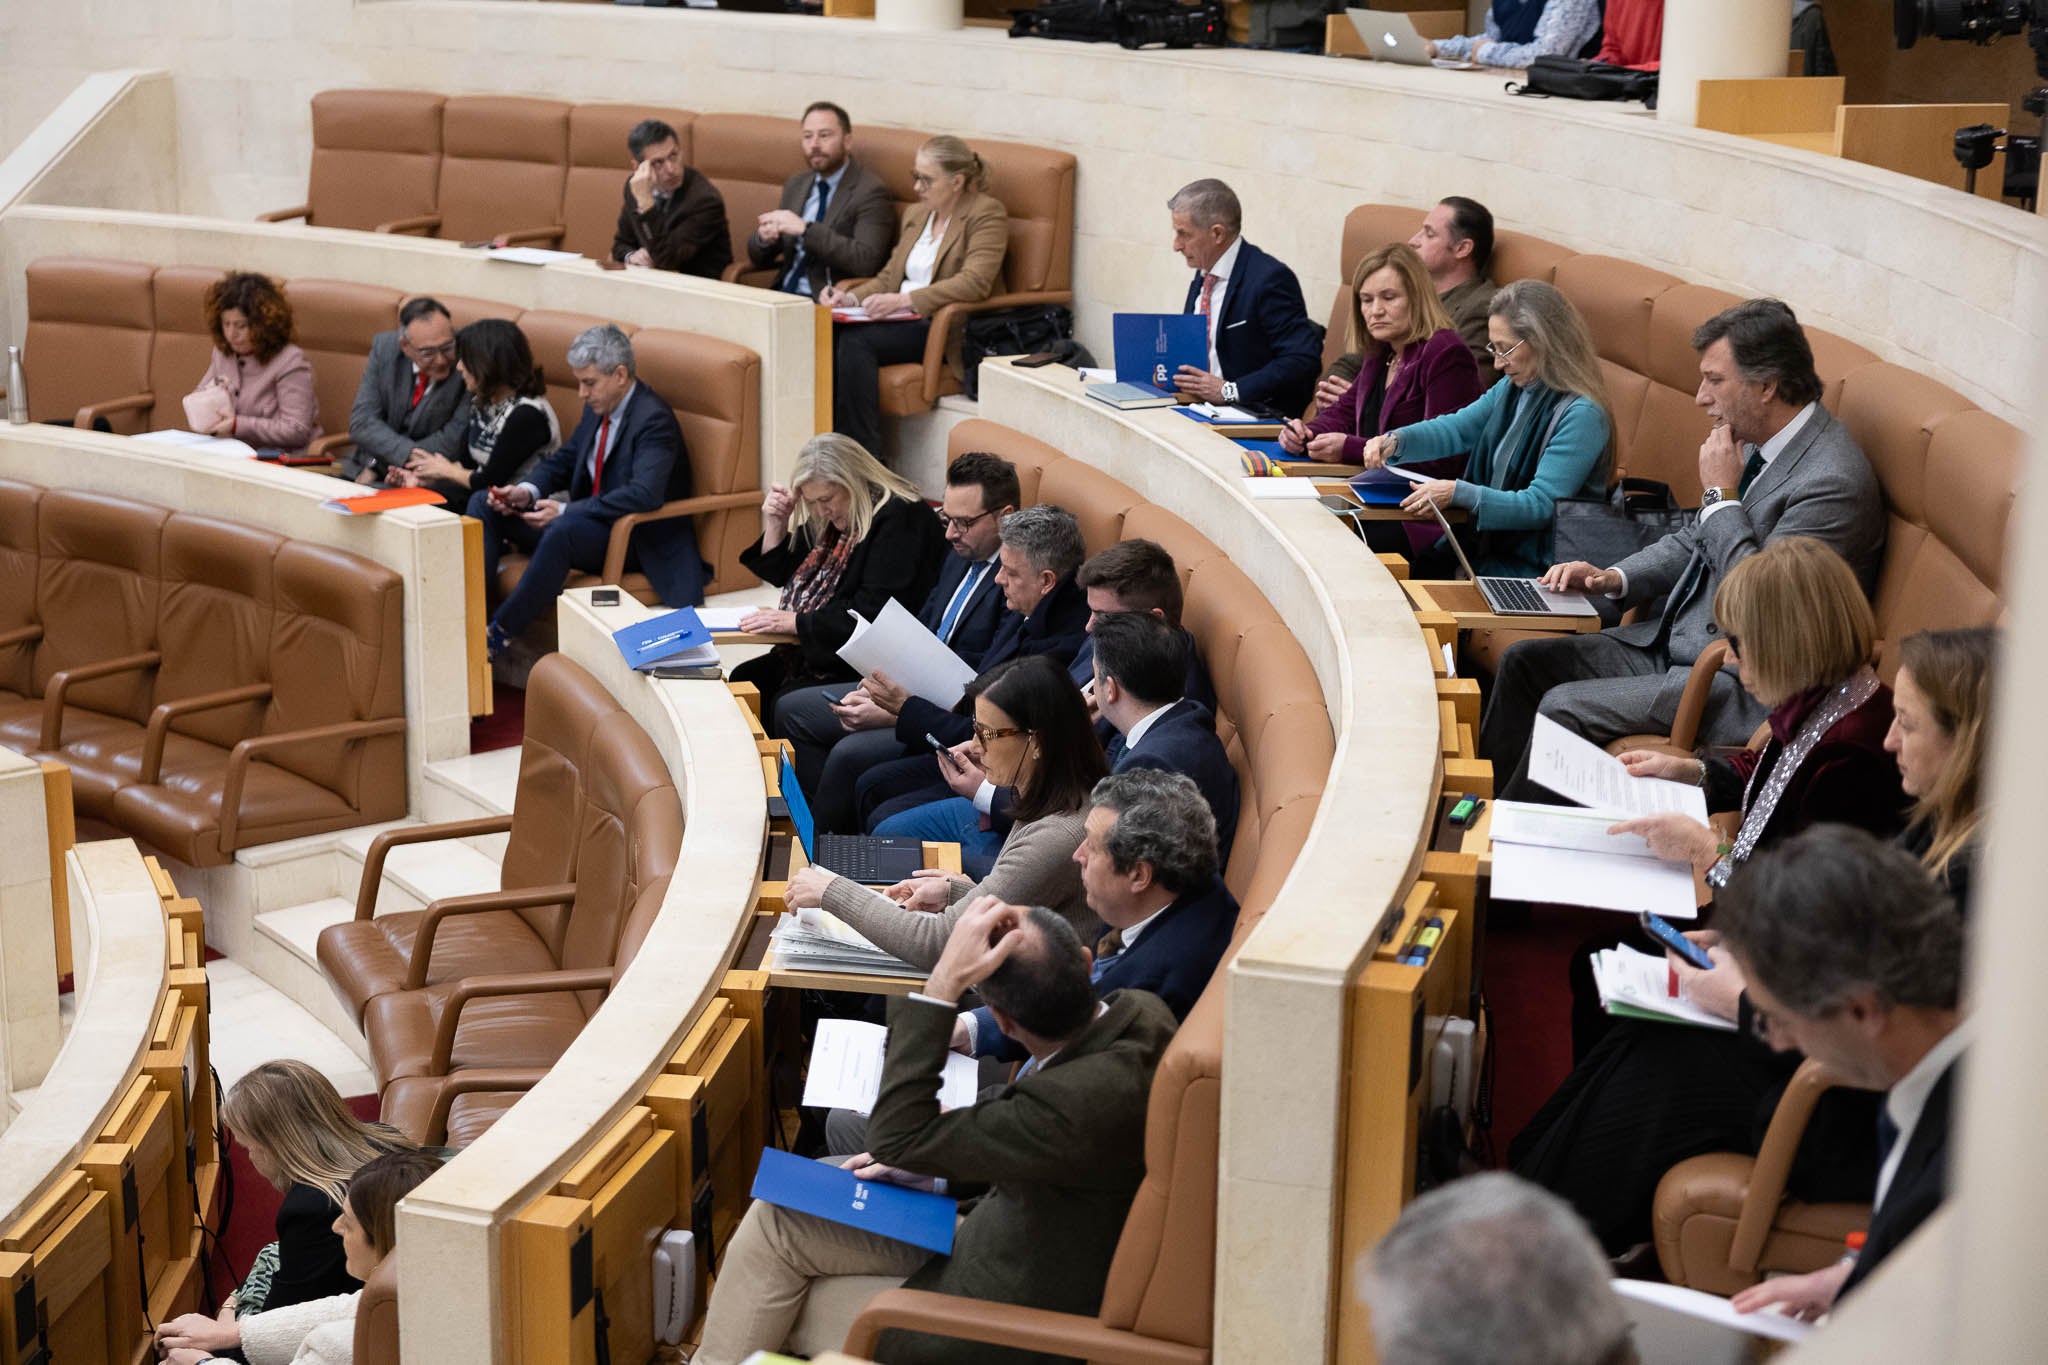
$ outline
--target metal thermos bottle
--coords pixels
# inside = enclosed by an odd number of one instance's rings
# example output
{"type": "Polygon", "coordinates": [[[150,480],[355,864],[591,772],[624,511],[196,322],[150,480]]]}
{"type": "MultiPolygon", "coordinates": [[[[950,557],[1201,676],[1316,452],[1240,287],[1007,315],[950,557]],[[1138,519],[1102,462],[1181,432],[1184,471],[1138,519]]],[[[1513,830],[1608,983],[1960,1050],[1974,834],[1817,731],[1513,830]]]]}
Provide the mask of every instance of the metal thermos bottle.
{"type": "Polygon", "coordinates": [[[26,377],[18,346],[9,346],[8,351],[7,409],[8,421],[13,424],[27,424],[29,420],[29,409],[26,377]]]}

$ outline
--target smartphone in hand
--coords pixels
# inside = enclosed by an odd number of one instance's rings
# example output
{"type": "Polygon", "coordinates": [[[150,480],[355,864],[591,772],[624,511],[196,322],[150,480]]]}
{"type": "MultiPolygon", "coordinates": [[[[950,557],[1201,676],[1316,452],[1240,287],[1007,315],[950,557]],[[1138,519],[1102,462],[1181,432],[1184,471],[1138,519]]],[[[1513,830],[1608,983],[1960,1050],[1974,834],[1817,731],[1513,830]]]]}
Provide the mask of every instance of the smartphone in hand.
{"type": "Polygon", "coordinates": [[[1687,937],[1661,916],[1645,911],[1640,917],[1642,927],[1655,939],[1693,966],[1702,970],[1711,970],[1715,964],[1706,950],[1687,937]]]}

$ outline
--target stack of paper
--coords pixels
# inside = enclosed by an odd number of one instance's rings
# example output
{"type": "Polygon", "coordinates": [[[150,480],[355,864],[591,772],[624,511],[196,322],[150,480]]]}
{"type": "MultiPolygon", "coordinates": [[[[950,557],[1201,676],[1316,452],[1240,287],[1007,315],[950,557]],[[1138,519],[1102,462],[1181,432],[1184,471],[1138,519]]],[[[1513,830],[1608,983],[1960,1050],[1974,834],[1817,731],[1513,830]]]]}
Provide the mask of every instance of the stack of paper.
{"type": "Polygon", "coordinates": [[[1692,869],[1687,864],[1658,860],[1638,836],[1607,834],[1609,826],[1640,816],[1671,810],[1706,823],[1705,794],[1690,784],[1631,776],[1619,759],[1539,714],[1532,737],[1528,775],[1546,787],[1581,804],[1585,809],[1501,801],[1495,805],[1490,834],[1494,846],[1492,894],[1505,899],[1573,904],[1629,912],[1651,911],[1670,919],[1696,919],[1697,901],[1692,869]]]}
{"type": "Polygon", "coordinates": [[[1610,1015],[1678,1022],[1732,1031],[1737,1025],[1701,1008],[1673,991],[1672,975],[1668,959],[1623,945],[1594,952],[1590,962],[1603,1007],[1610,1015]]]}
{"type": "Polygon", "coordinates": [[[945,709],[957,704],[976,672],[953,652],[922,622],[892,597],[872,623],[853,611],[853,632],[837,654],[863,676],[879,669],[911,693],[945,709]]]}
{"type": "Polygon", "coordinates": [[[876,947],[844,922],[824,910],[809,909],[782,915],[770,937],[778,966],[800,970],[886,976],[921,976],[917,968],[876,947]]]}
{"type": "MultiPolygon", "coordinates": [[[[817,1021],[814,1045],[807,1070],[802,1102],[803,1106],[845,1109],[864,1115],[870,1114],[879,1093],[886,1050],[887,1029],[881,1025],[850,1019],[825,1018],[817,1021]]],[[[948,1055],[937,1099],[945,1109],[967,1108],[977,1103],[979,1085],[979,1064],[974,1057],[953,1053],[948,1055]]]]}

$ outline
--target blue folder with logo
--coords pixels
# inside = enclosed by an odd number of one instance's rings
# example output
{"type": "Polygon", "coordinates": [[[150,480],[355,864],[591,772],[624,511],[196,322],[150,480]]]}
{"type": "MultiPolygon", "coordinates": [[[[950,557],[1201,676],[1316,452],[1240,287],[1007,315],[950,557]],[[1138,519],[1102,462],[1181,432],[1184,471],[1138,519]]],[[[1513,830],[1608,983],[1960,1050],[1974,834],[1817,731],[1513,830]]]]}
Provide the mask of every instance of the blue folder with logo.
{"type": "Polygon", "coordinates": [[[717,656],[710,632],[702,623],[695,608],[685,607],[624,628],[613,633],[615,643],[628,663],[637,670],[647,670],[662,664],[674,662],[690,664],[706,662],[716,665],[717,656]],[[694,653],[695,657],[679,658],[694,653]]]}
{"type": "Polygon", "coordinates": [[[952,1249],[958,1202],[950,1197],[882,1182],[861,1180],[845,1169],[768,1147],[762,1151],[751,1195],[770,1204],[949,1255],[952,1249]]]}
{"type": "Polygon", "coordinates": [[[1208,360],[1208,320],[1197,314],[1151,314],[1119,313],[1112,316],[1116,383],[1088,385],[1088,395],[1120,408],[1168,406],[1178,400],[1172,379],[1183,365],[1206,371],[1208,360]]]}

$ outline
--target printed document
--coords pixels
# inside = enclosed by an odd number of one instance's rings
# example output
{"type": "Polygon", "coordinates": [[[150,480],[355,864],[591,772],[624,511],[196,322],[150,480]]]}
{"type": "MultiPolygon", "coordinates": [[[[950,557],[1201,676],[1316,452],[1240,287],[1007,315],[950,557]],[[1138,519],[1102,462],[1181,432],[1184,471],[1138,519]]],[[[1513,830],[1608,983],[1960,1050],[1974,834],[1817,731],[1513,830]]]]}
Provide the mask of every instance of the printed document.
{"type": "Polygon", "coordinates": [[[879,669],[910,692],[943,708],[952,708],[976,673],[915,616],[892,597],[872,623],[853,611],[855,626],[848,642],[837,651],[844,661],[864,676],[879,669]]]}
{"type": "Polygon", "coordinates": [[[1529,778],[1585,807],[1615,813],[1617,820],[1671,810],[1705,823],[1707,818],[1704,792],[1698,786],[1662,779],[1631,777],[1621,761],[1548,717],[1538,714],[1532,735],[1528,771],[1529,778]]]}
{"type": "MultiPolygon", "coordinates": [[[[884,1064],[887,1032],[884,1026],[857,1020],[819,1019],[802,1099],[804,1106],[847,1109],[863,1115],[869,1114],[878,1096],[884,1064]]],[[[948,1055],[938,1099],[945,1109],[972,1107],[978,1097],[979,1065],[975,1058],[955,1053],[948,1055]]]]}
{"type": "Polygon", "coordinates": [[[699,619],[707,630],[714,632],[736,632],[741,630],[740,621],[746,616],[759,608],[747,606],[701,606],[696,608],[699,619]]]}

